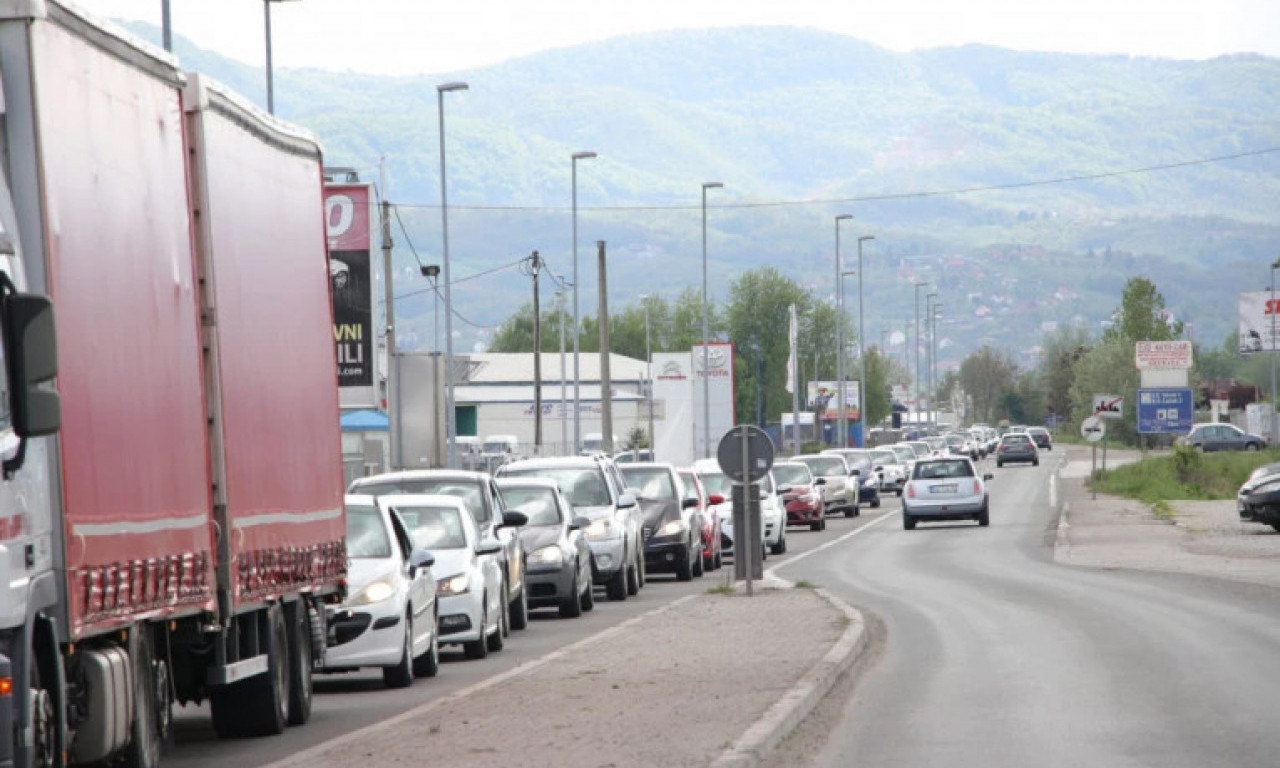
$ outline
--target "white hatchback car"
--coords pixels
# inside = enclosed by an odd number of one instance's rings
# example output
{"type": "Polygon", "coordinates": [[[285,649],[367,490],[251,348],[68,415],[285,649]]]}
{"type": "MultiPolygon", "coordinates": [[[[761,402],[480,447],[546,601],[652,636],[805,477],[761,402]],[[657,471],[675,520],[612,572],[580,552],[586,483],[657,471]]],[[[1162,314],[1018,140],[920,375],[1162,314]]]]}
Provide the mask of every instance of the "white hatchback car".
{"type": "Polygon", "coordinates": [[[973,519],[981,526],[989,526],[989,500],[984,482],[993,478],[991,474],[979,475],[972,460],[967,457],[938,457],[918,460],[902,497],[903,527],[907,530],[914,530],[918,521],[973,519]]]}
{"type": "MultiPolygon", "coordinates": [[[[716,459],[699,459],[694,462],[694,469],[709,494],[721,494],[725,502],[712,507],[721,520],[723,554],[732,555],[734,551],[735,534],[733,526],[732,507],[733,485],[721,470],[716,459]]],[[[784,513],[779,501],[771,473],[761,480],[760,520],[763,532],[764,558],[770,553],[781,554],[786,552],[784,513]]]]}
{"type": "Polygon", "coordinates": [[[349,495],[345,499],[346,512],[349,598],[342,604],[328,609],[329,634],[323,672],[342,672],[364,667],[381,667],[387,687],[407,687],[415,676],[435,676],[439,668],[436,614],[436,583],[431,570],[433,555],[426,549],[414,546],[406,524],[392,511],[369,496],[349,495]]]}
{"type": "MultiPolygon", "coordinates": [[[[476,525],[461,499],[454,496],[406,494],[386,497],[404,521],[415,546],[429,550],[434,554],[439,618],[440,644],[462,646],[468,658],[479,659],[504,647],[505,621],[502,568],[493,555],[501,551],[502,544],[495,539],[481,540],[476,525]]],[[[521,513],[509,511],[504,514],[503,526],[522,524],[527,518],[521,513]]]]}

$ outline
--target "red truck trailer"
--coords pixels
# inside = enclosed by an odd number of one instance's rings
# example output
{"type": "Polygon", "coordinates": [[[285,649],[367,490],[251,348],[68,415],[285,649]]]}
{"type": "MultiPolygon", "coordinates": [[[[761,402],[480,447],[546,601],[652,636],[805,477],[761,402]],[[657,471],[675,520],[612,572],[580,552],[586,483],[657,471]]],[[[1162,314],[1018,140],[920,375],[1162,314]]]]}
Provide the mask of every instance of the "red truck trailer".
{"type": "Polygon", "coordinates": [[[173,58],[51,1],[17,0],[0,5],[0,73],[4,110],[0,133],[8,163],[0,179],[0,319],[6,360],[0,426],[0,768],[35,768],[114,761],[141,766],[157,765],[175,703],[209,701],[219,735],[264,735],[308,719],[312,668],[325,647],[324,602],[340,599],[345,587],[343,492],[338,400],[322,198],[321,152],[316,142],[200,76],[185,74],[173,58]]]}

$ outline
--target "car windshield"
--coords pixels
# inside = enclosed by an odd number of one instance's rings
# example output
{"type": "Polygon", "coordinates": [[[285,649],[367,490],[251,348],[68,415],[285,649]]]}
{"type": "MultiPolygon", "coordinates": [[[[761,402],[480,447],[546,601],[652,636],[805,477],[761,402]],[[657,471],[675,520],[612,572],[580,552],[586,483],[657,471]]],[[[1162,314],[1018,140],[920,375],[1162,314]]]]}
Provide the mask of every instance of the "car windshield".
{"type": "Polygon", "coordinates": [[[704,486],[705,491],[709,494],[719,494],[727,499],[731,497],[732,491],[732,484],[726,475],[722,473],[706,472],[699,472],[698,474],[704,486]]]}
{"type": "Polygon", "coordinates": [[[913,479],[926,479],[974,477],[972,465],[963,459],[953,461],[941,461],[923,462],[917,465],[913,479]]]}
{"type": "Polygon", "coordinates": [[[464,526],[456,507],[433,505],[395,505],[394,507],[403,520],[415,546],[430,550],[443,549],[463,549],[467,546],[464,526]]]}
{"type": "Polygon", "coordinates": [[[866,470],[872,466],[872,460],[870,454],[866,452],[850,452],[845,454],[845,460],[851,469],[858,469],[862,474],[866,474],[866,470]]]}
{"type": "Polygon", "coordinates": [[[812,476],[805,464],[793,463],[786,464],[775,464],[772,470],[775,481],[780,485],[809,485],[812,481],[812,476]]]}
{"type": "Polygon", "coordinates": [[[931,448],[928,443],[922,441],[918,441],[907,444],[911,447],[917,458],[926,455],[930,452],[931,448]]]}
{"type": "Polygon", "coordinates": [[[892,452],[893,451],[900,461],[909,461],[915,459],[915,452],[909,446],[903,445],[896,445],[891,447],[892,452]]]}
{"type": "Polygon", "coordinates": [[[672,480],[670,471],[661,467],[630,466],[619,468],[629,487],[636,489],[640,497],[647,500],[676,500],[677,496],[672,480]]]}
{"type": "Polygon", "coordinates": [[[570,504],[575,508],[607,506],[612,502],[603,472],[598,467],[543,467],[511,470],[503,470],[501,477],[537,477],[554,481],[570,504]]]}
{"type": "Polygon", "coordinates": [[[845,476],[847,472],[846,465],[843,459],[833,456],[828,457],[812,456],[799,458],[799,461],[807,465],[813,474],[821,476],[845,476]]]}
{"type": "Polygon", "coordinates": [[[944,438],[948,446],[964,446],[965,438],[959,435],[951,434],[953,435],[948,435],[944,438]]]}
{"type": "Polygon", "coordinates": [[[348,557],[355,559],[383,559],[391,557],[391,546],[382,512],[372,505],[347,505],[346,510],[346,547],[348,557]]]}
{"type": "Polygon", "coordinates": [[[482,486],[479,481],[466,478],[400,478],[358,484],[358,493],[379,496],[414,494],[425,494],[453,496],[462,500],[465,507],[475,520],[483,522],[488,519],[484,503],[482,486]]]}
{"type": "Polygon", "coordinates": [[[887,450],[882,451],[876,451],[871,454],[873,460],[876,464],[883,465],[895,465],[899,463],[896,455],[893,451],[887,450]]]}
{"type": "Polygon", "coordinates": [[[560,524],[562,521],[553,490],[545,488],[502,488],[502,495],[509,509],[523,513],[528,517],[527,526],[552,526],[560,524]]]}

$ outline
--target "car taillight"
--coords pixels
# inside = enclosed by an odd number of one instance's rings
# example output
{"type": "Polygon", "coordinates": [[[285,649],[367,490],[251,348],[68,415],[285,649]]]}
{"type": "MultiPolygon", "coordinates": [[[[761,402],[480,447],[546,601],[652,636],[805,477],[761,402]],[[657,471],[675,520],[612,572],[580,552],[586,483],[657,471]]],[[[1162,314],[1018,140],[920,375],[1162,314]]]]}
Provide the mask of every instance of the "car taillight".
{"type": "Polygon", "coordinates": [[[915,498],[916,492],[915,494],[915,489],[913,484],[908,484],[907,489],[907,496],[910,498],[915,498]]]}
{"type": "Polygon", "coordinates": [[[981,482],[975,479],[973,489],[973,493],[976,495],[980,494],[982,490],[981,482]]]}

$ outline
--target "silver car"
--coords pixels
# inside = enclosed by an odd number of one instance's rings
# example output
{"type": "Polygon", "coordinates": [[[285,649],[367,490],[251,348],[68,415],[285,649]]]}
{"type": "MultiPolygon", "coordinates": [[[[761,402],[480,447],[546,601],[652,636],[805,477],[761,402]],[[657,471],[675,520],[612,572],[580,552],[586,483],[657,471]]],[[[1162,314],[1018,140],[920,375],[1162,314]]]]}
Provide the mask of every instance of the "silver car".
{"type": "Polygon", "coordinates": [[[586,518],[577,517],[554,481],[535,478],[504,478],[497,481],[509,509],[523,513],[528,521],[518,532],[528,556],[526,571],[530,608],[556,607],[563,618],[575,618],[595,607],[592,586],[591,553],[583,531],[591,524],[586,518]]]}
{"type": "Polygon", "coordinates": [[[984,481],[992,479],[993,474],[979,475],[972,460],[967,457],[941,457],[917,461],[912,477],[907,484],[902,501],[903,527],[912,531],[920,521],[932,521],[972,519],[985,528],[989,523],[989,501],[984,481]]]}
{"type": "Polygon", "coordinates": [[[851,467],[840,453],[840,449],[828,449],[821,454],[800,456],[794,460],[807,465],[814,476],[826,478],[826,484],[821,487],[825,514],[842,513],[849,517],[857,515],[859,503],[859,483],[850,474],[851,467]]]}

